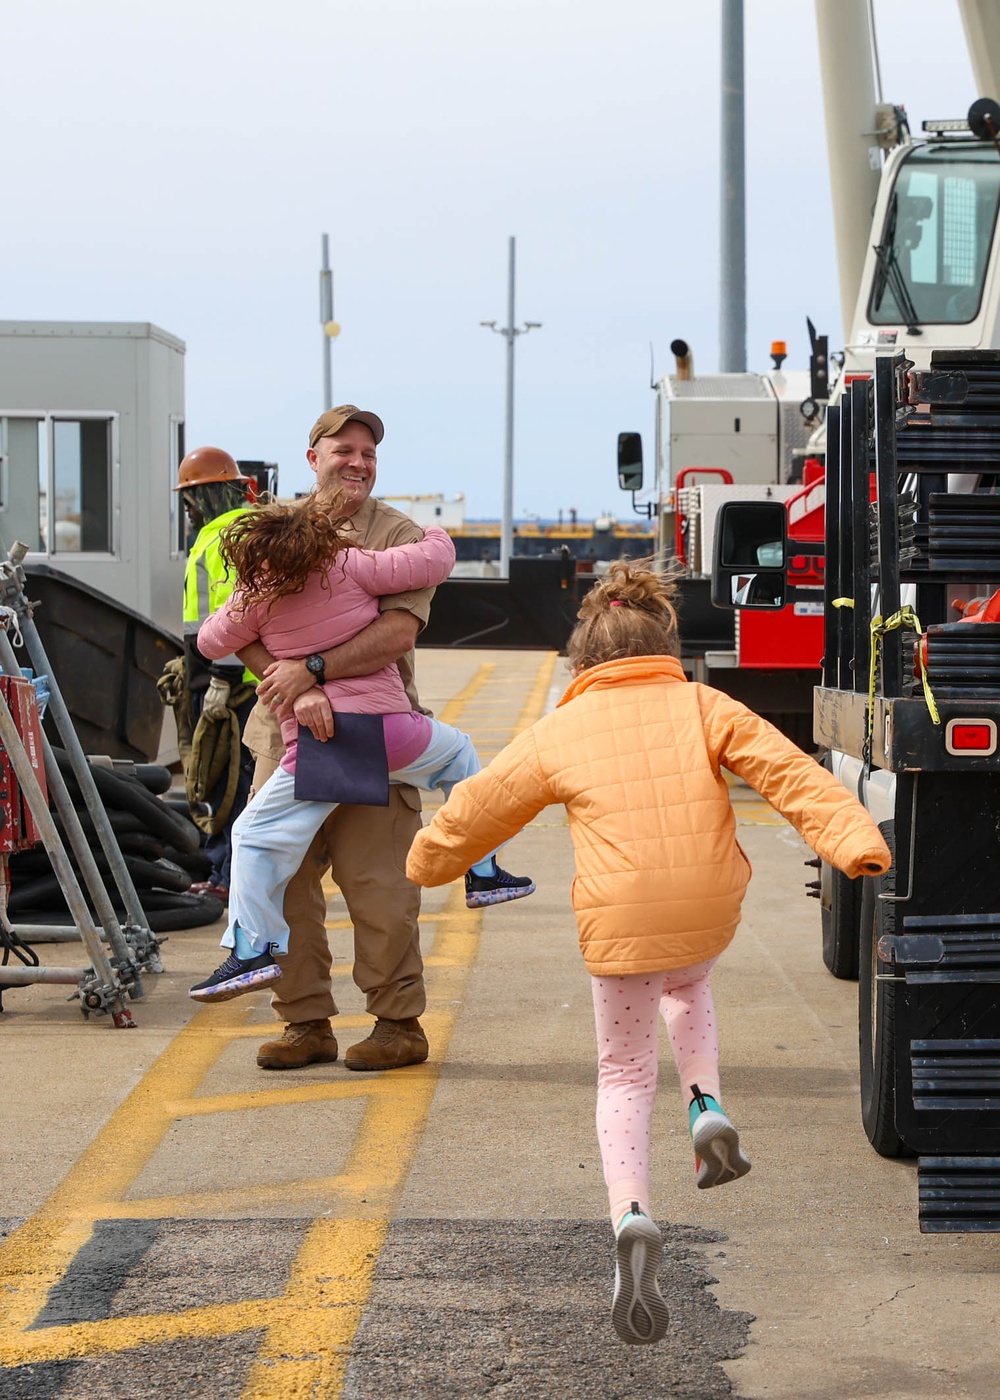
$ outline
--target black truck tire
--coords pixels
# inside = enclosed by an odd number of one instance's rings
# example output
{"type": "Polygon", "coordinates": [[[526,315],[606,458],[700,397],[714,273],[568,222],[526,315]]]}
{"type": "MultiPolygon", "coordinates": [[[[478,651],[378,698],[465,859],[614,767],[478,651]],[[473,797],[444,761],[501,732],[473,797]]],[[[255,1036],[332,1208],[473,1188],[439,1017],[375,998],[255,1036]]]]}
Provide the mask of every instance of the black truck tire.
{"type": "MultiPolygon", "coordinates": [[[[215,923],[224,916],[224,906],[216,898],[175,892],[145,891],[140,896],[148,928],[155,933],[192,929],[215,923]]],[[[70,925],[72,921],[63,903],[59,908],[48,905],[31,906],[17,912],[14,922],[21,926],[25,942],[32,943],[30,929],[32,925],[70,925]]],[[[117,905],[116,911],[119,918],[124,918],[123,910],[117,905]]]]}
{"type": "MultiPolygon", "coordinates": [[[[865,879],[861,902],[861,924],[859,958],[859,1037],[861,1110],[864,1129],[873,1149],[882,1157],[895,1158],[909,1154],[896,1129],[895,1116],[897,1080],[895,1050],[895,1007],[897,984],[888,977],[888,967],[877,958],[877,944],[880,937],[893,932],[895,925],[895,905],[878,898],[881,893],[895,893],[895,869],[895,864],[882,876],[865,879]]],[[[895,862],[894,822],[879,824],[895,862]]]]}
{"type": "Polygon", "coordinates": [[[829,972],[836,978],[846,980],[857,980],[859,975],[859,952],[863,879],[853,879],[834,867],[825,867],[822,875],[830,880],[830,908],[821,908],[823,961],[829,972]]]}
{"type": "MultiPolygon", "coordinates": [[[[90,768],[98,794],[105,806],[125,810],[140,818],[146,830],[159,837],[163,842],[183,851],[195,851],[201,846],[201,833],[194,823],[152,793],[138,779],[128,778],[98,764],[91,764],[90,768]]],[[[65,751],[54,748],[53,753],[71,793],[75,798],[79,790],[69,757],[65,751]]]]}

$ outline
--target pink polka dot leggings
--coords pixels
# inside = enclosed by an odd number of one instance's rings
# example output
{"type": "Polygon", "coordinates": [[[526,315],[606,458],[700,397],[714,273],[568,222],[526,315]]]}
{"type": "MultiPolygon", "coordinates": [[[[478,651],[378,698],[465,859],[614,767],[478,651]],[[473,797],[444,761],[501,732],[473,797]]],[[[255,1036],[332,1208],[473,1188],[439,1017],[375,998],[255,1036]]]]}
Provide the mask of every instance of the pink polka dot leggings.
{"type": "Polygon", "coordinates": [[[665,1022],[678,1071],[686,1124],[691,1085],[696,1083],[702,1092],[719,1098],[718,1045],[710,973],[716,958],[692,966],[661,973],[592,978],[598,1051],[597,1130],[613,1224],[619,1220],[634,1200],[649,1215],[649,1158],[651,1119],[656,1095],[658,1064],[658,1014],[665,1022]]]}

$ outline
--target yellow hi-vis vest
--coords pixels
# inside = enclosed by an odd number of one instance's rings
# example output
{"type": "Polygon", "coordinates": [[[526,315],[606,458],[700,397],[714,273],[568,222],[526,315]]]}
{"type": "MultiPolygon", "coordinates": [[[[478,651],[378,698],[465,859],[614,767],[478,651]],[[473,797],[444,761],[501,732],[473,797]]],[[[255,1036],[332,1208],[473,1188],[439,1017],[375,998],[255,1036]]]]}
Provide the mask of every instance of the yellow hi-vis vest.
{"type": "MultiPolygon", "coordinates": [[[[241,506],[206,523],[199,532],[191,548],[186,565],[184,587],[183,626],[186,648],[196,645],[196,637],[202,623],[228,599],[235,587],[235,576],[227,572],[220,551],[220,535],[225,528],[253,507],[241,506]]],[[[219,666],[237,666],[241,664],[238,656],[232,655],[211,664],[219,666]]],[[[243,682],[256,684],[258,679],[249,669],[244,668],[243,682]]]]}

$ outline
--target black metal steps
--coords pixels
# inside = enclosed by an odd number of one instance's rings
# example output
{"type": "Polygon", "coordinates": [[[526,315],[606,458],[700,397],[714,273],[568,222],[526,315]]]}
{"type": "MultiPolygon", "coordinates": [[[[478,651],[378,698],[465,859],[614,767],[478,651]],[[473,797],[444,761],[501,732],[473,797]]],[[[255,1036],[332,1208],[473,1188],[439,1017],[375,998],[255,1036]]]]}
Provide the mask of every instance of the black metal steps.
{"type": "Polygon", "coordinates": [[[926,655],[928,678],[936,696],[943,698],[966,696],[993,697],[1000,695],[1000,623],[956,622],[927,627],[926,655]]]}
{"type": "Polygon", "coordinates": [[[913,1093],[913,1103],[918,1110],[927,1112],[952,1111],[991,1113],[1000,1109],[1000,1040],[971,1039],[943,1040],[914,1040],[910,1042],[913,1093]]]}
{"type": "Polygon", "coordinates": [[[1000,913],[974,914],[907,916],[902,920],[902,934],[884,936],[879,941],[878,950],[879,958],[901,972],[905,981],[912,985],[958,982],[1000,982],[1000,913]]]}
{"type": "Polygon", "coordinates": [[[918,1159],[919,1228],[924,1233],[1000,1232],[1000,1157],[980,1156],[923,1156],[918,1159]]]}

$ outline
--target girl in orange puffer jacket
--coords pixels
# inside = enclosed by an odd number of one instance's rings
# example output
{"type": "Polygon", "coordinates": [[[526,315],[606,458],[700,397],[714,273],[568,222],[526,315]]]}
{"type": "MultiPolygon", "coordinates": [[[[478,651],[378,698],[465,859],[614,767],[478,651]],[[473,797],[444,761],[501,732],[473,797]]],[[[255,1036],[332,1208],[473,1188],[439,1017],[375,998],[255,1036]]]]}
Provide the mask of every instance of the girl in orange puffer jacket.
{"type": "Polygon", "coordinates": [[[573,898],[582,952],[592,976],[599,1056],[597,1129],[618,1250],[612,1320],[620,1337],[630,1343],[654,1343],[665,1333],[668,1313],[655,1281],[663,1239],[648,1212],[650,1124],[656,1089],[658,1014],[666,1023],[693,1139],[698,1187],[704,1189],[737,1179],[751,1170],[735,1128],[721,1107],[716,1020],[710,982],[711,967],[734,935],[751,868],[738,843],[723,767],[742,777],[790,821],[822,859],[853,877],[888,870],[891,855],[872,817],[840,783],[763,719],[729,696],[684,677],[672,584],[645,568],[618,563],[586,598],[567,648],[574,679],[556,709],[519,735],[487,768],[460,784],[411,847],[406,874],[419,885],[441,885],[459,877],[473,860],[505,842],[550,803],[566,805],[576,860],[573,898]]]}

